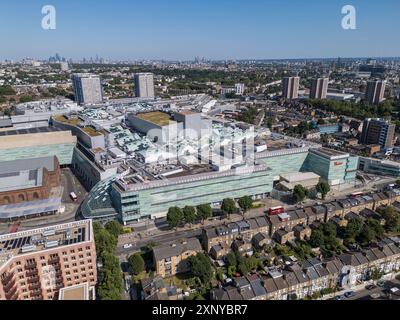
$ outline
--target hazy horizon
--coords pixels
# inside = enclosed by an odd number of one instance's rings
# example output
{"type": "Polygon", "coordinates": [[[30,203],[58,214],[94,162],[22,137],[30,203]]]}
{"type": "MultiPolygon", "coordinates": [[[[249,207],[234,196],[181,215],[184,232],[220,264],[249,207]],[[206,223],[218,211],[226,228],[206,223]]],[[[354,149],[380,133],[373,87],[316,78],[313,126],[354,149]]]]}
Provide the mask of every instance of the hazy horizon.
{"type": "Polygon", "coordinates": [[[48,4],[38,0],[25,1],[15,0],[3,4],[0,16],[0,60],[19,60],[26,57],[45,59],[58,53],[65,58],[79,59],[98,56],[110,60],[152,60],[189,61],[198,56],[211,60],[272,60],[350,58],[395,57],[400,56],[400,43],[398,39],[400,2],[396,0],[377,1],[373,0],[354,0],[349,3],[342,0],[332,0],[328,1],[310,0],[305,3],[294,0],[255,0],[251,1],[235,0],[204,0],[200,1],[188,0],[155,0],[150,2],[121,0],[113,1],[51,0],[48,4]],[[341,26],[342,6],[352,4],[356,8],[357,30],[344,30],[341,26]],[[53,5],[56,9],[57,30],[44,30],[41,26],[43,15],[41,11],[44,4],[53,5]]]}

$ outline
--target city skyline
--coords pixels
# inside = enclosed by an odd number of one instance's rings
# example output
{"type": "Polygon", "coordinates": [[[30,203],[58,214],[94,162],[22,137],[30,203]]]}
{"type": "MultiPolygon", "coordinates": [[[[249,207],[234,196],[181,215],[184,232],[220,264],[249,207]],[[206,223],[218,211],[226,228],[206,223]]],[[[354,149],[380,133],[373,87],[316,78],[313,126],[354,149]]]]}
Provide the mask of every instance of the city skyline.
{"type": "Polygon", "coordinates": [[[17,2],[4,4],[2,12],[8,14],[1,19],[0,37],[3,43],[3,49],[0,55],[0,60],[29,58],[44,59],[57,52],[69,58],[76,59],[98,55],[107,59],[118,60],[162,60],[190,60],[197,56],[202,56],[212,60],[247,59],[302,59],[344,57],[396,57],[400,51],[400,43],[393,41],[398,25],[395,15],[400,8],[400,3],[391,0],[385,1],[385,5],[378,5],[371,1],[352,1],[352,5],[356,8],[357,30],[344,30],[340,24],[344,15],[340,12],[347,3],[337,0],[326,3],[312,0],[306,5],[291,0],[286,7],[277,1],[253,1],[251,5],[242,1],[228,2],[224,0],[213,3],[211,7],[206,4],[192,1],[188,3],[176,0],[165,3],[158,1],[143,4],[137,1],[118,1],[116,6],[106,3],[96,4],[95,15],[92,2],[88,1],[83,4],[76,1],[53,1],[51,5],[56,8],[57,25],[55,30],[42,30],[41,25],[43,3],[36,0],[22,6],[17,2]],[[371,45],[371,39],[378,39],[382,45],[371,45]]]}

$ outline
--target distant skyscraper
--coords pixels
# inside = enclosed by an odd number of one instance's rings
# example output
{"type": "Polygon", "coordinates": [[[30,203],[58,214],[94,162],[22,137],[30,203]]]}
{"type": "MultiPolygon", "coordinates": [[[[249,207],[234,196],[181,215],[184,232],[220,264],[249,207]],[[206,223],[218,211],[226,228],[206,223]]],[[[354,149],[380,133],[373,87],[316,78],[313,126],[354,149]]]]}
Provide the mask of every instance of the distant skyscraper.
{"type": "Polygon", "coordinates": [[[329,78],[319,78],[317,79],[313,79],[312,81],[310,93],[310,98],[313,99],[326,99],[327,95],[329,78]]]}
{"type": "Polygon", "coordinates": [[[284,77],[282,81],[282,85],[283,93],[282,95],[284,99],[296,99],[298,98],[298,94],[300,78],[298,77],[284,77]]]}
{"type": "Polygon", "coordinates": [[[381,148],[385,149],[389,148],[393,148],[395,131],[396,126],[388,121],[381,119],[365,119],[364,121],[362,133],[360,139],[360,143],[369,145],[373,144],[377,144],[381,146],[381,148]]]}
{"type": "Polygon", "coordinates": [[[377,105],[383,101],[385,91],[386,81],[376,80],[371,80],[373,81],[368,81],[367,85],[366,96],[366,101],[370,104],[377,105]]]}
{"type": "Polygon", "coordinates": [[[90,74],[74,74],[72,76],[73,88],[74,86],[75,99],[78,104],[92,104],[101,103],[103,100],[103,94],[101,80],[99,76],[90,74]]]}
{"type": "Polygon", "coordinates": [[[143,98],[148,98],[152,99],[155,97],[154,88],[154,75],[151,73],[136,73],[134,75],[135,93],[136,97],[143,98]]]}

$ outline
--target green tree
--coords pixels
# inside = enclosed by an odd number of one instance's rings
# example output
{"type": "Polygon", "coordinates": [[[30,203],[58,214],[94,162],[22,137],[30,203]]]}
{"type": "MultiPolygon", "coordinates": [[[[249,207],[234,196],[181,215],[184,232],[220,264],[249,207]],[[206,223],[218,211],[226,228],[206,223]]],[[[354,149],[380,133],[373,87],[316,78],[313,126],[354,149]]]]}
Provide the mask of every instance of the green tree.
{"type": "Polygon", "coordinates": [[[178,207],[170,207],[167,214],[167,221],[170,226],[174,228],[178,227],[182,222],[183,218],[184,218],[182,210],[178,207]]]}
{"type": "Polygon", "coordinates": [[[329,184],[323,181],[322,181],[318,183],[316,187],[317,192],[321,193],[323,201],[324,199],[325,201],[326,195],[330,192],[330,188],[329,184]]]}
{"type": "Polygon", "coordinates": [[[111,253],[115,252],[117,245],[118,241],[116,237],[115,237],[105,229],[101,227],[94,230],[96,249],[97,252],[100,257],[104,253],[111,253]]]}
{"type": "Polygon", "coordinates": [[[361,218],[359,217],[355,217],[357,218],[350,219],[350,220],[344,230],[344,233],[346,241],[350,243],[354,242],[354,241],[361,231],[363,224],[363,222],[361,218]]]}
{"type": "Polygon", "coordinates": [[[196,255],[189,258],[190,269],[193,275],[193,276],[197,277],[201,280],[203,284],[207,284],[211,281],[213,274],[211,263],[208,257],[207,257],[202,253],[201,252],[196,255]]]}
{"type": "Polygon", "coordinates": [[[238,201],[238,203],[241,209],[245,212],[252,208],[253,204],[253,199],[249,196],[243,196],[245,197],[241,197],[238,201]]]}
{"type": "Polygon", "coordinates": [[[238,266],[238,270],[242,273],[241,274],[245,276],[246,275],[252,271],[258,268],[258,259],[254,257],[244,257],[241,261],[238,266]]]}
{"type": "Polygon", "coordinates": [[[121,294],[123,290],[123,279],[121,270],[119,264],[118,258],[111,253],[107,252],[103,252],[102,257],[103,266],[100,270],[98,280],[99,278],[97,292],[100,300],[121,300],[121,294]]]}
{"type": "Polygon", "coordinates": [[[308,195],[308,190],[304,187],[301,185],[297,185],[294,187],[293,194],[293,199],[295,203],[303,202],[308,195]]]}
{"type": "Polygon", "coordinates": [[[136,253],[130,256],[129,255],[128,261],[129,267],[131,271],[134,275],[138,275],[139,274],[145,270],[145,263],[143,258],[141,254],[140,253],[136,253]]]}
{"type": "Polygon", "coordinates": [[[367,225],[373,230],[377,238],[382,238],[384,234],[384,229],[380,222],[380,221],[377,220],[372,218],[369,218],[367,221],[367,225]]]}
{"type": "Polygon", "coordinates": [[[227,273],[228,277],[232,278],[233,277],[234,277],[237,271],[236,268],[236,266],[232,265],[228,267],[227,273]]]}
{"type": "Polygon", "coordinates": [[[400,231],[400,216],[394,208],[393,206],[388,206],[382,211],[381,212],[382,217],[385,219],[385,229],[390,232],[396,232],[400,231]]]}
{"type": "Polygon", "coordinates": [[[310,244],[313,248],[317,248],[323,246],[324,242],[324,235],[321,229],[314,229],[311,234],[309,242],[310,242],[310,244]]]}
{"type": "Polygon", "coordinates": [[[237,262],[235,254],[233,252],[229,252],[226,256],[226,260],[227,264],[228,267],[232,266],[236,266],[237,264],[237,262]]]}
{"type": "Polygon", "coordinates": [[[185,206],[183,210],[184,220],[185,218],[186,223],[187,223],[191,224],[195,222],[196,218],[196,209],[194,207],[190,206],[185,206]]]}
{"type": "Polygon", "coordinates": [[[105,229],[115,237],[118,238],[119,235],[123,233],[123,228],[121,225],[121,224],[114,220],[110,221],[105,224],[105,229]]]}
{"type": "Polygon", "coordinates": [[[357,241],[358,242],[365,245],[365,244],[369,244],[371,241],[376,239],[376,235],[373,229],[371,228],[366,224],[364,224],[362,228],[360,233],[356,239],[357,241]]]}
{"type": "Polygon", "coordinates": [[[198,217],[204,221],[205,220],[212,217],[212,209],[210,205],[208,204],[203,204],[196,207],[197,211],[197,213],[198,217]]]}
{"type": "Polygon", "coordinates": [[[227,215],[233,214],[237,212],[237,209],[236,204],[234,200],[230,198],[227,198],[223,200],[221,207],[222,212],[227,215]]]}

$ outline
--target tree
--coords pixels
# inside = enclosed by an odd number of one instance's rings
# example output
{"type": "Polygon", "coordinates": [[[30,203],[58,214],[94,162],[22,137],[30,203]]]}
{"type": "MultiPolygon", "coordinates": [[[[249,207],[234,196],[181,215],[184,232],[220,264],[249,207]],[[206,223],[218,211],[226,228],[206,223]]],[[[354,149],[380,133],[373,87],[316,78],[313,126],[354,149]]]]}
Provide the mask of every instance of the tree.
{"type": "Polygon", "coordinates": [[[316,187],[317,192],[321,193],[323,201],[324,199],[325,201],[326,195],[330,192],[330,188],[329,184],[323,181],[322,181],[318,183],[316,187]]]}
{"type": "Polygon", "coordinates": [[[210,205],[206,204],[202,204],[202,205],[197,206],[197,214],[199,217],[199,218],[203,220],[203,221],[211,217],[212,217],[212,209],[210,205]]]}
{"type": "Polygon", "coordinates": [[[227,264],[228,267],[232,266],[236,266],[237,262],[235,254],[233,252],[229,252],[226,256],[226,260],[227,264]]]}
{"type": "Polygon", "coordinates": [[[183,214],[182,210],[178,207],[170,207],[167,214],[167,221],[170,226],[174,228],[178,227],[182,222],[183,218],[183,214]]]}
{"type": "Polygon", "coordinates": [[[118,241],[116,237],[115,237],[105,229],[102,227],[98,228],[95,228],[94,230],[96,249],[98,255],[101,256],[105,253],[111,253],[115,252],[117,245],[118,241]]]}
{"type": "Polygon", "coordinates": [[[393,206],[388,206],[382,211],[381,212],[382,217],[385,219],[385,229],[390,232],[396,232],[400,230],[400,216],[396,211],[393,206]]]}
{"type": "Polygon", "coordinates": [[[376,237],[380,238],[383,237],[384,233],[384,229],[380,222],[380,221],[377,220],[373,218],[369,218],[367,221],[367,225],[373,230],[376,236],[376,237]]]}
{"type": "Polygon", "coordinates": [[[243,196],[245,197],[241,197],[238,201],[238,203],[241,209],[245,212],[252,208],[253,204],[253,199],[249,196],[243,196]]]}
{"type": "Polygon", "coordinates": [[[99,280],[97,292],[100,300],[121,300],[121,295],[123,288],[123,279],[121,270],[119,264],[118,258],[111,253],[105,252],[102,257],[103,266],[99,273],[99,280]]]}
{"type": "Polygon", "coordinates": [[[363,224],[363,222],[361,218],[359,217],[355,217],[357,218],[350,219],[350,220],[345,228],[344,232],[346,241],[350,243],[351,243],[354,241],[361,231],[363,224]]]}
{"type": "Polygon", "coordinates": [[[119,235],[123,233],[123,228],[117,221],[113,220],[108,222],[105,225],[105,229],[115,237],[118,238],[119,235]]]}
{"type": "Polygon", "coordinates": [[[296,185],[293,191],[293,199],[295,203],[303,202],[308,195],[308,190],[304,187],[301,185],[296,185]]]}
{"type": "Polygon", "coordinates": [[[321,229],[314,229],[311,234],[310,239],[310,244],[313,248],[317,248],[322,246],[324,243],[324,235],[321,229]]]}
{"type": "Polygon", "coordinates": [[[213,275],[211,263],[208,257],[207,257],[202,253],[201,252],[196,255],[189,258],[190,269],[193,275],[193,276],[197,277],[201,280],[203,284],[206,284],[210,282],[212,278],[212,273],[213,275]]]}
{"type": "Polygon", "coordinates": [[[145,270],[145,264],[144,260],[141,255],[142,254],[136,253],[128,257],[128,263],[131,271],[134,275],[138,275],[139,274],[145,270]]]}
{"type": "Polygon", "coordinates": [[[223,200],[221,207],[222,212],[227,215],[229,215],[237,212],[236,204],[234,200],[230,198],[227,198],[223,200]]]}
{"type": "Polygon", "coordinates": [[[186,223],[187,223],[191,224],[195,222],[196,218],[196,209],[194,207],[190,206],[185,206],[183,210],[184,220],[185,218],[186,223]]]}
{"type": "Polygon", "coordinates": [[[241,261],[238,266],[238,270],[242,273],[241,274],[245,276],[246,275],[250,272],[258,268],[258,259],[254,257],[244,257],[241,261]]]}
{"type": "Polygon", "coordinates": [[[366,224],[364,224],[359,235],[358,236],[356,240],[360,243],[363,244],[367,244],[376,239],[376,235],[373,229],[371,228],[366,224]]]}

